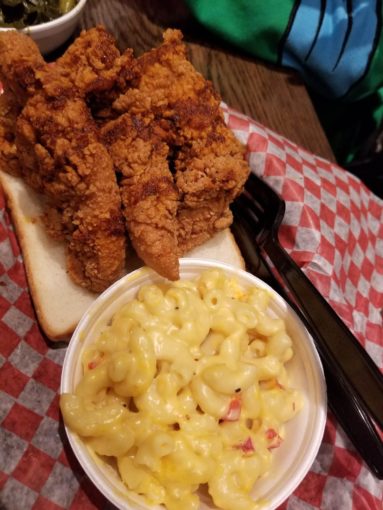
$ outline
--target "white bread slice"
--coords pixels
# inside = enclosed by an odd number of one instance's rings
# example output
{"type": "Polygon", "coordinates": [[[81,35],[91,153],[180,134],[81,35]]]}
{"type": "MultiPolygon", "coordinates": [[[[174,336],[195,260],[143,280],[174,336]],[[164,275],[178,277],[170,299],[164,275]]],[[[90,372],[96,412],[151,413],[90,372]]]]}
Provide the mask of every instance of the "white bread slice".
{"type": "MultiPolygon", "coordinates": [[[[44,198],[36,193],[20,179],[0,171],[0,185],[2,186],[23,256],[30,292],[40,326],[48,338],[54,341],[68,340],[80,319],[90,304],[96,299],[97,295],[74,284],[67,274],[66,269],[64,243],[53,240],[47,235],[39,218],[42,214],[44,198]]],[[[244,268],[244,262],[230,230],[226,229],[215,236],[203,245],[191,251],[187,256],[211,259],[228,263],[240,268],[244,268]]],[[[137,258],[129,258],[127,272],[131,271],[141,266],[142,262],[137,258]]]]}

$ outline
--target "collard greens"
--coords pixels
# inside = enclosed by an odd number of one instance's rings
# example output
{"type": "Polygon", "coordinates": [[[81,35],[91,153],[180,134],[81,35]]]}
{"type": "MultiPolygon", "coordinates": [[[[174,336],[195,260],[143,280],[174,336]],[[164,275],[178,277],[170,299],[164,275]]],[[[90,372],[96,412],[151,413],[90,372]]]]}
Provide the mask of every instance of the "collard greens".
{"type": "Polygon", "coordinates": [[[73,8],[77,2],[76,0],[0,0],[0,26],[7,27],[21,28],[46,22],[56,18],[64,14],[73,8]]]}

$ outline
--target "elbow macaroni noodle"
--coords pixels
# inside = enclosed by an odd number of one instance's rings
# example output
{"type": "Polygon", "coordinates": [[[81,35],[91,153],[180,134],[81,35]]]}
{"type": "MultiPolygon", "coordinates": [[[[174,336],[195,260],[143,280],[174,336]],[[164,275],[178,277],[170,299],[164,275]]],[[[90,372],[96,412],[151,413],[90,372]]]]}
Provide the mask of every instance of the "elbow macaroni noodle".
{"type": "Polygon", "coordinates": [[[62,394],[60,404],[65,423],[75,432],[98,454],[115,457],[121,478],[130,490],[142,495],[152,504],[164,504],[168,510],[197,510],[200,504],[197,492],[198,486],[205,483],[216,506],[225,510],[255,510],[259,506],[250,495],[254,483],[270,469],[273,449],[279,446],[285,435],[283,424],[294,417],[302,407],[302,397],[298,391],[289,387],[285,363],[293,356],[292,343],[285,329],[284,320],[272,317],[267,311],[270,298],[268,291],[257,288],[244,289],[234,278],[229,278],[220,270],[208,270],[194,281],[180,281],[170,284],[142,286],[134,300],[125,305],[116,313],[111,322],[85,353],[83,359],[83,377],[73,394],[62,394]]]}

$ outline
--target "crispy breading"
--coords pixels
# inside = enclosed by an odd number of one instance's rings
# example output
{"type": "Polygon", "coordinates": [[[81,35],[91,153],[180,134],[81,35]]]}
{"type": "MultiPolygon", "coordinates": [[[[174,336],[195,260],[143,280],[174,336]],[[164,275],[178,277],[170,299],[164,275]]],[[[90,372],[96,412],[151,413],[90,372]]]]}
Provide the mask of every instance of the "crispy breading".
{"type": "Polygon", "coordinates": [[[35,92],[37,83],[35,74],[36,70],[45,66],[45,62],[35,42],[28,36],[22,33],[13,30],[0,32],[0,80],[4,88],[14,95],[14,100],[22,107],[28,98],[35,92]]]}
{"type": "MultiPolygon", "coordinates": [[[[16,143],[26,182],[49,198],[50,202],[60,214],[62,232],[68,239],[67,269],[69,274],[76,283],[97,292],[102,291],[121,275],[125,260],[125,234],[121,211],[121,202],[112,161],[104,145],[100,142],[96,125],[82,99],[77,97],[70,82],[47,68],[45,76],[39,75],[44,86],[28,100],[17,121],[16,143]]],[[[52,221],[51,229],[57,233],[57,217],[53,218],[51,209],[50,216],[52,221]]]]}
{"type": "Polygon", "coordinates": [[[1,170],[16,176],[20,175],[20,168],[15,140],[15,127],[17,118],[20,112],[20,105],[15,101],[14,94],[4,91],[0,96],[0,170],[1,170]]]}
{"type": "Polygon", "coordinates": [[[167,278],[175,280],[179,277],[179,268],[176,232],[176,216],[178,201],[178,194],[173,182],[173,178],[169,168],[167,159],[169,150],[167,145],[161,139],[159,126],[149,118],[132,116],[128,114],[122,114],[118,119],[108,122],[102,129],[103,139],[108,148],[120,177],[119,182],[127,227],[133,247],[145,263],[167,278]]]}
{"type": "Polygon", "coordinates": [[[56,61],[56,65],[60,66],[60,72],[72,81],[78,93],[83,93],[94,115],[98,116],[107,117],[112,103],[127,86],[127,84],[132,78],[133,51],[128,48],[122,55],[117,47],[115,39],[101,26],[97,26],[88,30],[84,30],[69,47],[62,57],[56,61]]]}
{"type": "Polygon", "coordinates": [[[232,220],[229,204],[240,193],[249,173],[249,168],[244,156],[244,148],[225,124],[220,107],[220,98],[211,85],[192,65],[187,59],[185,46],[182,42],[182,33],[177,30],[167,30],[164,34],[164,42],[161,46],[142,55],[134,65],[135,78],[132,82],[132,86],[113,105],[118,113],[129,112],[135,115],[152,115],[156,120],[163,119],[167,121],[174,140],[169,139],[169,133],[165,132],[166,140],[170,145],[174,160],[175,173],[174,178],[179,195],[179,204],[177,214],[177,236],[179,256],[205,241],[217,232],[230,225],[232,220]]]}
{"type": "MultiPolygon", "coordinates": [[[[34,42],[23,34],[11,31],[0,34],[0,75],[5,84],[7,104],[12,104],[15,115],[8,124],[3,123],[2,131],[10,140],[13,131],[19,164],[19,173],[31,187],[48,198],[48,206],[44,217],[48,232],[56,238],[66,238],[68,242],[67,261],[68,273],[76,283],[97,292],[102,291],[121,275],[125,262],[125,233],[121,209],[121,200],[112,161],[104,145],[100,142],[97,127],[82,96],[58,65],[46,65],[34,42]]],[[[4,148],[2,154],[7,155],[4,148]]]]}
{"type": "MultiPolygon", "coordinates": [[[[45,219],[49,233],[55,238],[69,238],[69,271],[76,281],[95,290],[101,290],[120,268],[122,247],[121,199],[128,233],[136,251],[144,262],[169,279],[177,279],[179,275],[179,257],[231,224],[230,202],[241,192],[249,171],[242,146],[225,124],[220,107],[220,96],[187,59],[181,31],[166,30],[163,45],[144,54],[135,61],[130,49],[121,54],[112,37],[101,26],[82,33],[54,65],[46,65],[27,44],[24,35],[20,41],[13,35],[15,47],[2,63],[1,54],[11,43],[6,39],[0,40],[0,76],[10,70],[8,90],[20,92],[16,109],[25,106],[17,121],[16,143],[21,164],[21,173],[29,184],[50,198],[50,206],[46,209],[45,219]],[[10,67],[17,58],[17,48],[25,47],[30,58],[19,59],[23,63],[17,72],[10,67]],[[107,254],[108,235],[113,245],[109,258],[107,254]]],[[[12,124],[3,127],[3,139],[8,137],[12,143],[12,124]]],[[[5,144],[0,149],[0,157],[11,157],[11,148],[5,144]]]]}
{"type": "Polygon", "coordinates": [[[19,175],[20,169],[16,147],[14,142],[16,119],[30,94],[34,93],[36,86],[35,70],[45,65],[44,60],[37,46],[31,38],[23,34],[13,31],[0,32],[0,78],[2,89],[0,100],[0,169],[14,175],[19,175]]]}

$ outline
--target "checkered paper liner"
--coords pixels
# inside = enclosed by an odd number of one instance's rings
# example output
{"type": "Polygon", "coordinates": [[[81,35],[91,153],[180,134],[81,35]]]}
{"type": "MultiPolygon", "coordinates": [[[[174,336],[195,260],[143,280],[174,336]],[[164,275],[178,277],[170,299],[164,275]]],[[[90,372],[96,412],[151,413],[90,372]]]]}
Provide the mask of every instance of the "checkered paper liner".
{"type": "MultiPolygon", "coordinates": [[[[286,200],[286,213],[280,232],[281,243],[354,333],[379,367],[383,366],[383,202],[370,192],[359,180],[335,165],[313,155],[259,124],[223,105],[226,121],[240,140],[247,145],[249,162],[253,171],[264,178],[286,200]]],[[[70,449],[59,413],[58,395],[65,345],[49,343],[40,333],[30,298],[22,258],[17,241],[5,207],[4,197],[0,194],[0,491],[0,508],[6,510],[84,510],[113,508],[87,478],[70,449]]],[[[383,506],[383,484],[372,476],[329,412],[323,441],[317,457],[305,479],[279,510],[381,510],[383,506]]]]}

